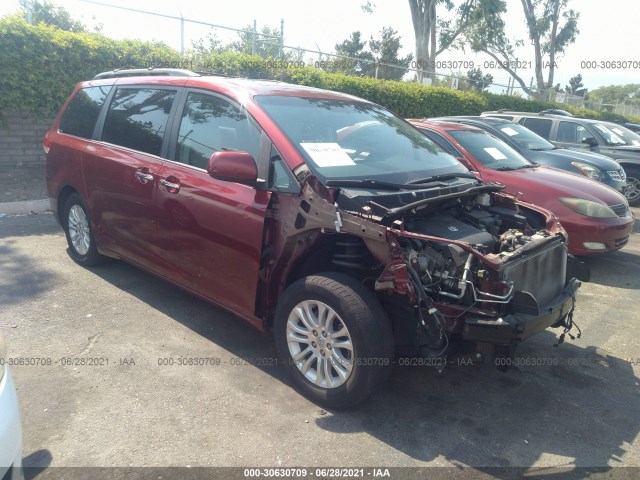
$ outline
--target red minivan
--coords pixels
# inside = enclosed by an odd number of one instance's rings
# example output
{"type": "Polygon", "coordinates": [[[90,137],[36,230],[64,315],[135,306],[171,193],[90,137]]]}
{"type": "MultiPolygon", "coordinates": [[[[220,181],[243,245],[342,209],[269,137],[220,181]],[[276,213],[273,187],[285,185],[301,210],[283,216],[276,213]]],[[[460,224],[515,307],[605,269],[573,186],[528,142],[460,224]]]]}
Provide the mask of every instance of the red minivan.
{"type": "Polygon", "coordinates": [[[410,120],[410,122],[430,138],[455,156],[484,182],[493,182],[505,185],[505,191],[523,200],[543,207],[553,212],[559,219],[569,235],[569,253],[580,256],[592,256],[620,249],[628,242],[634,223],[634,216],[624,196],[612,188],[583,176],[549,167],[540,166],[529,161],[500,139],[479,128],[463,124],[432,120],[410,120]]]}
{"type": "Polygon", "coordinates": [[[349,95],[275,82],[198,75],[189,71],[110,72],[76,86],[45,138],[47,186],[55,216],[66,233],[71,258],[87,267],[109,257],[125,260],[231,312],[262,331],[273,331],[281,365],[290,373],[294,387],[322,406],[345,407],[366,399],[389,375],[396,356],[429,359],[425,363],[442,369],[455,345],[498,357],[512,355],[517,344],[548,327],[571,329],[577,288],[589,275],[580,262],[567,254],[566,233],[552,213],[502,192],[503,186],[482,183],[457,160],[402,119],[379,106],[349,95]]]}

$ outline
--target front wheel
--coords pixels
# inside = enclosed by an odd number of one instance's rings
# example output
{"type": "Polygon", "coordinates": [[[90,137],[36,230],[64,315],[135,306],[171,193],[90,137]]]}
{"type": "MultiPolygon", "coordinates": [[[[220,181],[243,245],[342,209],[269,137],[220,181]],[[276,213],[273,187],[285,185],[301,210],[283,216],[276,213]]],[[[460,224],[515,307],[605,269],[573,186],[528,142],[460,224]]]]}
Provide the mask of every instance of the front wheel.
{"type": "Polygon", "coordinates": [[[275,340],[280,360],[290,374],[296,389],[314,402],[328,407],[345,408],[363,401],[385,382],[392,368],[394,347],[392,330],[384,312],[375,297],[353,278],[341,274],[327,273],[302,278],[291,285],[284,293],[277,306],[274,327],[275,340]]]}
{"type": "Polygon", "coordinates": [[[624,168],[627,176],[627,185],[624,190],[624,194],[628,201],[630,205],[635,207],[640,206],[640,169],[636,168],[624,168]]]}
{"type": "Polygon", "coordinates": [[[67,199],[64,206],[62,220],[69,248],[69,253],[73,260],[84,266],[91,266],[101,263],[105,258],[98,253],[87,209],[82,199],[78,193],[73,193],[67,199]]]}

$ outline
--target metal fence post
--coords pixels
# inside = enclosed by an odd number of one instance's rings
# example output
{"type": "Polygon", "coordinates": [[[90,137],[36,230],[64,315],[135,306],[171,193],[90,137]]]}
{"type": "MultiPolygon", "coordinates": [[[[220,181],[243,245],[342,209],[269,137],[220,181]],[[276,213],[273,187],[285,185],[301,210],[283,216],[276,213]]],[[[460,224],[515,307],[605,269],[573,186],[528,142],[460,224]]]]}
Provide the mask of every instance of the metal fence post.
{"type": "Polygon", "coordinates": [[[257,30],[256,21],[254,18],[253,24],[253,28],[251,38],[251,54],[254,55],[255,55],[255,45],[257,30]]]}
{"type": "Polygon", "coordinates": [[[32,15],[31,4],[30,0],[26,0],[25,2],[26,18],[28,24],[32,24],[32,15]]]}
{"type": "Polygon", "coordinates": [[[280,37],[279,54],[279,58],[282,59],[284,55],[283,49],[284,47],[284,37],[283,33],[284,27],[284,19],[281,19],[280,26],[280,37]]]}
{"type": "Polygon", "coordinates": [[[185,28],[185,22],[181,12],[180,11],[180,16],[181,16],[180,20],[181,26],[181,56],[184,57],[184,48],[185,28]]]}

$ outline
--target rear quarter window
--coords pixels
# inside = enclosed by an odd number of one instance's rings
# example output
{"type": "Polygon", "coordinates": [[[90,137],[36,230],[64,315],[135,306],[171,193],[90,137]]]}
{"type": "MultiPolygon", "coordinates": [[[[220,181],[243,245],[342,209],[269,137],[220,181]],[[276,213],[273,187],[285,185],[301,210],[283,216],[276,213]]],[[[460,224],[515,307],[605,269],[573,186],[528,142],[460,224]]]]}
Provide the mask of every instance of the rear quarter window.
{"type": "Polygon", "coordinates": [[[549,140],[552,126],[552,120],[548,119],[536,118],[522,118],[519,123],[523,125],[530,130],[541,136],[549,140]]]}
{"type": "Polygon", "coordinates": [[[100,112],[112,86],[101,86],[99,87],[89,87],[79,90],[70,102],[61,119],[58,130],[63,133],[84,138],[91,138],[100,112]]]}

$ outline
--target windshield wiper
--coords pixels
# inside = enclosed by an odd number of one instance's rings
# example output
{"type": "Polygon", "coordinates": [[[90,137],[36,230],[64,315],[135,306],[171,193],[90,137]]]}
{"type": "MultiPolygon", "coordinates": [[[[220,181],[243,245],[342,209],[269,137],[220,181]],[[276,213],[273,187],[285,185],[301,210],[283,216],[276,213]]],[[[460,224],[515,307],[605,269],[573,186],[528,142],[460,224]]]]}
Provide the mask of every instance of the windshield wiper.
{"type": "Polygon", "coordinates": [[[449,173],[445,174],[437,175],[430,177],[416,180],[409,182],[409,186],[410,185],[422,184],[431,182],[447,180],[457,178],[468,178],[477,180],[476,176],[468,171],[463,173],[449,173]]]}
{"type": "Polygon", "coordinates": [[[431,179],[420,180],[421,184],[414,184],[414,182],[407,184],[398,184],[370,179],[354,180],[356,179],[333,180],[327,180],[326,185],[330,187],[363,188],[397,191],[400,190],[424,190],[432,188],[443,187],[448,186],[445,184],[440,182],[438,177],[435,180],[431,179]]]}
{"type": "Polygon", "coordinates": [[[405,187],[399,184],[392,183],[374,180],[375,179],[368,179],[352,180],[346,179],[344,180],[328,180],[326,183],[327,186],[334,187],[346,187],[367,188],[371,188],[389,190],[399,190],[405,187]]]}

